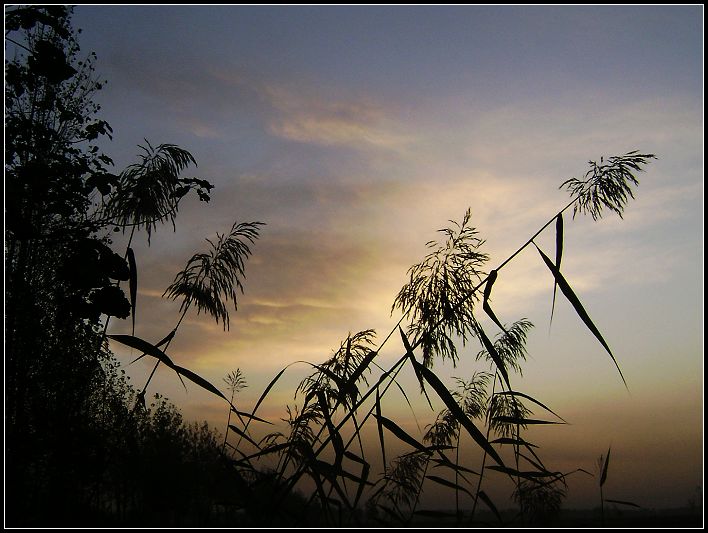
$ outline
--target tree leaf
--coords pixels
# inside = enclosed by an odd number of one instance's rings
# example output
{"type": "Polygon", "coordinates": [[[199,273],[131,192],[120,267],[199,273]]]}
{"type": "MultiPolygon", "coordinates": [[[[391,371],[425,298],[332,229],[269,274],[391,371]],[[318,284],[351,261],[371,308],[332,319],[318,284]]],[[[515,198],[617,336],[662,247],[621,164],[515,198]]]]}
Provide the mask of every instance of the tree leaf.
{"type": "Polygon", "coordinates": [[[558,285],[565,296],[573,306],[579,316],[609,354],[616,367],[625,386],[627,388],[627,383],[617,362],[609,347],[599,331],[592,321],[570,286],[560,272],[545,254],[541,250],[534,242],[534,245],[549,269],[550,269],[558,285]]]}

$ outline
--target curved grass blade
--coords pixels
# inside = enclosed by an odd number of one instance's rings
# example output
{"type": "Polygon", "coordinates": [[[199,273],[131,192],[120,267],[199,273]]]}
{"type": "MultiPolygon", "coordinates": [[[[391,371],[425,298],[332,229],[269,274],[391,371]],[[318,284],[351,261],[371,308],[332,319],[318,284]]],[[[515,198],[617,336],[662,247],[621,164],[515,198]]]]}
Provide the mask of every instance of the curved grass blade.
{"type": "Polygon", "coordinates": [[[362,360],[360,363],[343,386],[343,390],[351,395],[351,391],[355,390],[354,387],[356,382],[366,369],[372,361],[378,352],[374,351],[370,351],[362,360]]]}
{"type": "Polygon", "coordinates": [[[388,514],[397,520],[402,523],[406,523],[406,519],[400,513],[397,509],[393,509],[386,506],[382,504],[377,504],[377,507],[381,509],[388,514]]]}
{"type": "Polygon", "coordinates": [[[131,307],[132,327],[132,335],[135,335],[135,320],[137,297],[137,273],[135,257],[132,248],[128,247],[127,250],[127,256],[129,267],[129,287],[131,307]]]}
{"type": "Polygon", "coordinates": [[[248,456],[243,459],[235,462],[238,463],[250,462],[250,460],[273,453],[279,452],[290,447],[292,443],[288,442],[275,445],[265,448],[258,452],[254,454],[248,456]]]}
{"type": "Polygon", "coordinates": [[[534,245],[549,269],[550,269],[558,285],[565,296],[573,306],[579,316],[609,354],[617,369],[626,388],[628,388],[626,381],[618,364],[615,358],[600,332],[594,324],[570,286],[560,272],[546,255],[542,252],[538,246],[534,243],[534,245]]]}
{"type": "MultiPolygon", "coordinates": [[[[166,337],[156,344],[155,343],[155,348],[158,348],[164,344],[170,342],[177,332],[178,331],[174,329],[168,333],[166,337]]],[[[137,357],[130,362],[131,365],[137,361],[138,361],[147,355],[144,351],[141,356],[137,357]]]]}
{"type": "MultiPolygon", "coordinates": [[[[555,265],[557,270],[560,271],[563,248],[563,220],[562,213],[559,213],[556,218],[556,258],[555,265]]],[[[558,283],[554,281],[552,306],[549,324],[549,330],[551,325],[553,317],[558,283]]]]}
{"type": "Polygon", "coordinates": [[[363,459],[352,452],[345,450],[344,452],[344,456],[353,461],[362,465],[362,469],[355,499],[353,503],[355,509],[363,493],[363,491],[366,485],[374,486],[373,483],[368,482],[368,478],[370,470],[370,466],[368,462],[363,459]]]}
{"type": "Polygon", "coordinates": [[[501,472],[513,477],[521,477],[526,479],[535,481],[539,478],[557,476],[559,473],[553,473],[545,471],[540,472],[538,471],[521,471],[511,468],[495,465],[490,466],[486,466],[485,468],[501,472]]]}
{"type": "MultiPolygon", "coordinates": [[[[399,325],[399,330],[404,346],[406,350],[406,354],[411,361],[415,361],[412,347],[409,341],[403,331],[399,325]]],[[[428,403],[431,409],[434,410],[431,402],[426,390],[424,386],[424,381],[421,375],[418,371],[415,364],[414,366],[414,370],[419,382],[422,391],[425,396],[428,403]]]]}
{"type": "Polygon", "coordinates": [[[273,426],[273,423],[261,418],[245,412],[241,411],[238,410],[233,407],[230,409],[236,414],[241,417],[243,417],[268,424],[273,426]]]}
{"type": "Polygon", "coordinates": [[[498,319],[489,304],[489,298],[491,294],[491,290],[493,285],[497,278],[498,273],[497,270],[491,270],[487,278],[487,279],[483,295],[483,309],[487,314],[493,321],[504,333],[508,335],[507,331],[502,324],[498,319]]]}
{"type": "Polygon", "coordinates": [[[413,359],[412,361],[414,365],[443,401],[456,419],[467,431],[475,441],[500,466],[504,464],[501,458],[484,436],[467,416],[444,385],[434,373],[413,359]]]}
{"type": "Polygon", "coordinates": [[[456,483],[452,482],[440,477],[432,475],[426,475],[425,477],[441,485],[461,491],[466,493],[471,496],[473,495],[464,487],[456,483]]]}
{"type": "Polygon", "coordinates": [[[181,380],[182,375],[206,390],[224,399],[231,405],[229,401],[218,389],[205,379],[193,372],[187,369],[174,364],[172,360],[161,350],[148,342],[136,337],[127,335],[108,335],[106,336],[128,346],[141,350],[146,354],[155,357],[169,367],[176,371],[181,380]]]}
{"type": "Polygon", "coordinates": [[[485,348],[499,370],[509,390],[511,390],[511,387],[507,371],[503,361],[496,350],[496,349],[483,330],[481,326],[477,323],[476,328],[480,338],[485,348]]]}
{"type": "Polygon", "coordinates": [[[456,516],[455,513],[442,511],[428,510],[415,510],[414,514],[427,517],[436,518],[451,518],[456,516]]]}
{"type": "Polygon", "coordinates": [[[496,507],[492,501],[489,497],[485,492],[480,490],[477,494],[480,500],[482,500],[487,506],[495,515],[501,524],[503,521],[501,515],[496,507]]]}
{"type": "Polygon", "coordinates": [[[378,386],[376,389],[375,416],[377,423],[378,432],[380,443],[384,467],[387,463],[386,458],[383,428],[381,420],[383,418],[381,414],[380,393],[378,386]]]}
{"type": "Polygon", "coordinates": [[[564,422],[547,421],[543,420],[531,419],[521,417],[507,416],[497,416],[492,418],[494,421],[509,424],[517,424],[525,426],[528,425],[555,424],[564,424],[564,422]]]}
{"type": "Polygon", "coordinates": [[[618,500],[608,499],[604,499],[604,501],[608,503],[612,503],[630,506],[637,508],[641,508],[641,506],[632,502],[618,500]]]}
{"type": "Polygon", "coordinates": [[[229,423],[228,427],[234,432],[255,446],[260,450],[260,448],[258,444],[250,437],[243,431],[237,427],[229,423]]]}
{"type": "Polygon", "coordinates": [[[382,425],[402,441],[407,443],[422,452],[426,453],[430,453],[430,450],[407,433],[391,420],[382,416],[375,415],[382,425]]]}
{"type": "Polygon", "coordinates": [[[230,404],[229,400],[218,389],[205,379],[193,372],[185,368],[175,365],[174,368],[178,373],[184,376],[196,384],[214,394],[224,399],[230,404]]]}
{"type": "Polygon", "coordinates": [[[609,447],[608,450],[604,463],[600,480],[600,486],[601,488],[604,484],[607,478],[608,468],[610,455],[611,447],[609,447]]]}
{"type": "Polygon", "coordinates": [[[435,458],[431,461],[435,463],[434,468],[439,467],[443,467],[450,468],[460,473],[464,472],[476,475],[479,475],[479,473],[463,466],[454,463],[447,458],[443,455],[444,459],[435,458]]]}
{"type": "Polygon", "coordinates": [[[530,396],[520,392],[516,391],[502,391],[494,394],[502,395],[506,395],[519,396],[524,398],[538,405],[550,413],[557,417],[565,423],[568,423],[564,419],[549,408],[539,401],[530,396]]]}
{"type": "Polygon", "coordinates": [[[517,439],[504,437],[498,438],[489,443],[496,444],[503,444],[501,445],[508,444],[518,446],[522,446],[538,448],[538,446],[527,442],[522,439],[517,439]]]}
{"type": "Polygon", "coordinates": [[[336,456],[335,459],[335,463],[336,467],[341,467],[341,463],[344,455],[344,445],[341,436],[332,423],[329,408],[324,391],[318,389],[317,394],[318,402],[322,413],[324,417],[326,426],[331,436],[336,456]]]}
{"type": "Polygon", "coordinates": [[[174,367],[174,364],[169,357],[168,355],[152,344],[142,339],[131,335],[113,334],[108,334],[107,337],[117,341],[125,345],[139,350],[145,354],[155,357],[170,367],[174,367]]]}
{"type": "Polygon", "coordinates": [[[264,400],[272,388],[282,375],[294,362],[282,369],[271,381],[261,394],[251,414],[251,418],[253,418],[257,410],[260,405],[264,400]]]}

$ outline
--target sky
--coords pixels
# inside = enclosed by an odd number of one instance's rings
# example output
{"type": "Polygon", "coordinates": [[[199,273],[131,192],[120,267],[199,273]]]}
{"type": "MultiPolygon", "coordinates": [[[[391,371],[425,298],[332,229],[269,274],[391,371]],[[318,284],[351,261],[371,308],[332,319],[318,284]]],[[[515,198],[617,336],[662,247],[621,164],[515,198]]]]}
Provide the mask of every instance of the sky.
{"type": "MultiPolygon", "coordinates": [[[[249,386],[237,396],[237,406],[249,412],[272,377],[291,364],[258,413],[277,424],[297,402],[294,389],[312,368],[295,361],[324,362],[350,333],[373,328],[380,343],[402,317],[390,308],[411,267],[427,254],[425,244],[468,209],[494,269],[570,201],[560,183],[586,173],[589,161],[637,150],[657,155],[638,176],[640,184],[622,219],[613,214],[595,222],[589,216],[565,217],[563,272],[614,352],[628,385],[626,389],[611,359],[561,296],[549,328],[553,280],[536,251],[529,247],[500,272],[492,297],[496,314],[507,324],[524,316],[533,322],[522,376],[512,376],[514,387],[542,401],[570,423],[528,430],[550,468],[594,471],[597,458],[611,446],[612,458],[604,496],[653,508],[684,506],[703,486],[703,6],[249,6],[78,6],[73,17],[84,53],[97,52],[97,73],[109,83],[95,96],[114,135],[106,150],[120,170],[136,160],[140,144],[174,143],[192,152],[199,166],[188,171],[215,184],[209,205],[188,197],[180,208],[175,232],[169,224],[133,242],[140,271],[136,335],[154,342],[165,336],[179,320],[178,304],[160,296],[191,255],[207,249],[206,239],[228,231],[235,221],[265,221],[246,268],[245,288],[227,331],[206,316],[189,312],[168,352],[173,360],[223,388],[226,373],[240,368],[249,386]]],[[[160,369],[149,390],[166,394],[190,420],[205,420],[222,432],[228,415],[224,402],[191,385],[186,392],[172,372],[160,369]]],[[[383,413],[415,436],[434,418],[409,370],[400,377],[413,409],[394,391],[386,398],[383,413]]],[[[486,368],[474,359],[481,347],[472,342],[461,350],[458,365],[436,360],[434,370],[448,382],[486,368]]],[[[598,506],[597,480],[576,473],[569,477],[568,507],[598,506]]],[[[153,366],[143,361],[130,366],[131,354],[116,344],[114,350],[140,388],[153,366]]],[[[397,334],[384,345],[376,361],[390,365],[404,352],[397,334]]],[[[509,484],[489,489],[500,508],[511,506],[509,484]]],[[[535,241],[550,257],[555,252],[553,226],[535,241]]],[[[449,492],[429,490],[429,505],[445,505],[449,492]]],[[[130,321],[112,321],[111,333],[130,333],[130,321]]],[[[465,448],[471,465],[479,464],[479,452],[471,442],[465,448]]],[[[126,243],[116,234],[116,250],[126,243]]]]}

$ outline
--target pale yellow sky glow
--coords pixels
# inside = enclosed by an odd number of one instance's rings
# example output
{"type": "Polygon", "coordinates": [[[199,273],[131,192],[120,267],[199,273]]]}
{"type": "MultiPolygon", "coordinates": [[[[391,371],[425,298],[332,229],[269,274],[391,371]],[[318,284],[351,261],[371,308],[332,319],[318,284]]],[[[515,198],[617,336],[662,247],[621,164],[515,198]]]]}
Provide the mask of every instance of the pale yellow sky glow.
{"type": "MultiPolygon", "coordinates": [[[[437,239],[450,219],[459,221],[468,207],[490,259],[487,270],[497,266],[570,200],[560,183],[588,171],[588,161],[637,150],[659,156],[647,166],[623,219],[611,214],[598,221],[566,211],[562,270],[615,354],[630,387],[627,392],[610,358],[560,293],[549,333],[553,279],[533,246],[500,271],[491,305],[503,323],[528,317],[533,323],[523,377],[512,377],[514,386],[545,403],[571,423],[532,430],[550,467],[592,469],[596,458],[611,445],[615,459],[608,483],[616,500],[638,500],[645,507],[681,506],[703,480],[703,176],[702,25],[700,8],[618,10],[619,18],[591,9],[497,11],[470,6],[458,12],[399,19],[394,11],[381,18],[363,9],[351,20],[329,14],[316,32],[299,32],[284,20],[234,8],[221,14],[243,31],[234,33],[214,8],[201,10],[188,46],[154,13],[146,18],[156,31],[135,34],[134,42],[110,29],[112,16],[128,16],[131,10],[79,7],[76,19],[110,83],[101,96],[106,120],[114,127],[116,166],[129,164],[144,136],[154,143],[173,142],[193,152],[200,166],[192,172],[215,183],[208,206],[189,198],[180,209],[176,234],[167,226],[154,233],[150,248],[142,237],[135,242],[140,282],[136,335],[152,342],[163,338],[177,322],[179,305],[160,296],[191,255],[206,248],[204,238],[229,230],[234,220],[266,222],[246,268],[245,289],[227,332],[208,317],[190,312],[169,350],[170,357],[221,387],[226,373],[240,367],[250,385],[238,398],[243,411],[250,410],[271,378],[294,361],[325,362],[348,334],[373,327],[380,343],[401,317],[390,308],[410,266],[424,258],[427,241],[437,239]],[[584,38],[587,18],[597,19],[599,36],[584,38]],[[158,43],[171,54],[155,52],[158,43]]],[[[205,419],[222,432],[228,415],[222,403],[191,385],[187,394],[174,374],[162,369],[149,390],[165,392],[190,419],[205,419]]],[[[259,411],[274,423],[285,417],[297,385],[312,369],[302,362],[289,368],[259,411]]],[[[485,367],[474,360],[481,347],[475,341],[462,349],[458,367],[436,361],[440,377],[466,376],[485,367]]],[[[594,480],[572,476],[567,507],[596,506],[594,480]]],[[[409,369],[400,377],[422,427],[433,418],[409,369]]],[[[414,419],[400,395],[392,394],[386,414],[419,438],[414,419]]],[[[396,333],[376,359],[383,367],[403,355],[401,341],[396,333]]],[[[142,386],[153,364],[143,360],[129,368],[136,386],[142,386]]],[[[552,224],[535,242],[553,258],[555,237],[552,224]]],[[[113,321],[111,332],[130,333],[130,321],[113,321]]],[[[497,489],[502,508],[511,505],[506,486],[497,489]]],[[[497,332],[480,307],[481,322],[491,336],[497,332]]],[[[130,353],[116,346],[120,362],[130,362],[130,353]]],[[[295,19],[314,24],[305,13],[295,19]]]]}

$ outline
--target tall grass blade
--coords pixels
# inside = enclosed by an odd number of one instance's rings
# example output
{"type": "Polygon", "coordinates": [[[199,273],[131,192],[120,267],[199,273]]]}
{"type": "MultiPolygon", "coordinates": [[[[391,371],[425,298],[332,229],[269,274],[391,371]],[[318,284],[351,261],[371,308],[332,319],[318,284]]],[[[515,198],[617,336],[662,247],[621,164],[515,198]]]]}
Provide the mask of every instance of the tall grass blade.
{"type": "Polygon", "coordinates": [[[317,394],[318,402],[325,421],[326,426],[331,436],[336,455],[335,460],[335,465],[340,468],[344,453],[344,444],[340,434],[335,428],[332,422],[330,415],[329,408],[324,391],[318,389],[317,394]]]}
{"type": "Polygon", "coordinates": [[[351,452],[345,450],[344,455],[349,459],[362,465],[362,470],[360,476],[360,481],[357,488],[357,491],[353,505],[355,509],[363,493],[363,491],[366,485],[373,486],[373,483],[368,482],[368,478],[370,470],[370,464],[362,458],[351,452]]]}
{"type": "Polygon", "coordinates": [[[241,437],[245,439],[252,444],[258,449],[260,450],[260,446],[248,435],[238,427],[232,424],[227,425],[230,429],[241,437]]]}
{"type": "Polygon", "coordinates": [[[446,405],[460,425],[464,427],[477,444],[499,465],[504,465],[503,461],[485,437],[467,416],[444,385],[434,373],[413,359],[412,362],[446,405]]]}
{"type": "Polygon", "coordinates": [[[132,328],[132,335],[135,335],[135,319],[136,309],[137,287],[137,272],[135,256],[132,248],[128,247],[127,250],[127,256],[129,267],[129,287],[131,308],[132,328]]]}
{"type": "Polygon", "coordinates": [[[522,446],[538,448],[538,446],[523,440],[524,439],[519,439],[505,437],[497,438],[489,443],[496,444],[500,444],[505,445],[507,444],[517,446],[522,446]]]}
{"type": "Polygon", "coordinates": [[[542,252],[538,246],[534,243],[543,260],[551,271],[562,292],[573,306],[579,316],[609,354],[616,367],[625,386],[627,388],[627,383],[617,362],[609,347],[599,331],[592,321],[579,300],[568,283],[560,272],[546,255],[542,252]]]}
{"type": "Polygon", "coordinates": [[[264,419],[242,411],[240,411],[232,407],[231,410],[236,414],[241,417],[243,417],[268,424],[273,426],[273,423],[264,419]]]}
{"type": "Polygon", "coordinates": [[[434,468],[439,467],[444,467],[453,469],[459,473],[464,472],[469,473],[475,475],[479,475],[479,473],[475,471],[458,464],[456,464],[451,461],[443,455],[442,458],[434,458],[430,460],[435,463],[434,468]]]}
{"type": "Polygon", "coordinates": [[[607,478],[608,468],[611,448],[612,447],[608,448],[607,456],[606,456],[602,470],[600,481],[600,486],[601,488],[604,484],[607,478]]]}
{"type": "Polygon", "coordinates": [[[289,442],[282,443],[267,447],[258,452],[251,455],[247,456],[240,460],[235,462],[238,464],[248,462],[253,459],[274,453],[276,453],[291,447],[291,443],[289,442]]]}
{"type": "Polygon", "coordinates": [[[485,492],[480,490],[477,494],[480,500],[484,502],[487,506],[495,515],[501,524],[503,521],[501,515],[496,507],[492,501],[489,497],[485,492]]]}
{"type": "Polygon", "coordinates": [[[231,405],[231,404],[227,397],[223,394],[213,385],[205,379],[188,369],[175,365],[174,368],[179,374],[184,376],[196,384],[208,391],[224,399],[231,405]]]}
{"type": "MultiPolygon", "coordinates": [[[[399,325],[399,330],[404,346],[406,350],[406,354],[411,361],[415,362],[415,360],[412,347],[407,337],[399,325]]],[[[419,382],[421,388],[421,392],[425,395],[427,401],[431,409],[434,410],[430,399],[424,386],[424,381],[422,376],[414,363],[414,370],[417,378],[419,382]]]]}
{"type": "Polygon", "coordinates": [[[440,477],[432,475],[426,475],[425,477],[441,485],[461,491],[466,493],[471,496],[473,495],[464,487],[456,483],[452,482],[440,477]]]}
{"type": "MultiPolygon", "coordinates": [[[[172,330],[167,336],[153,346],[157,348],[162,347],[160,346],[164,345],[172,340],[176,333],[176,330],[172,330]]],[[[135,363],[147,354],[143,352],[142,355],[141,355],[129,363],[131,364],[135,363]]]]}
{"type": "Polygon", "coordinates": [[[402,441],[407,443],[423,453],[430,453],[429,449],[411,436],[391,420],[382,416],[375,415],[382,425],[402,441]]]}
{"type": "MultiPolygon", "coordinates": [[[[563,220],[562,213],[559,213],[556,218],[556,258],[555,265],[557,270],[560,271],[563,248],[563,220]]],[[[554,281],[553,297],[551,313],[550,317],[549,328],[553,318],[558,282],[554,281]]]]}
{"type": "Polygon", "coordinates": [[[565,424],[565,422],[546,421],[544,420],[530,419],[522,417],[508,416],[497,416],[492,418],[496,422],[507,424],[516,424],[524,426],[529,425],[557,424],[565,424]]]}
{"type": "Polygon", "coordinates": [[[261,394],[250,416],[253,417],[258,408],[267,396],[270,391],[285,371],[291,365],[289,365],[280,370],[280,371],[271,381],[261,394]]]}
{"type": "Polygon", "coordinates": [[[507,386],[508,390],[511,390],[511,387],[509,377],[506,368],[502,359],[499,355],[496,349],[479,324],[476,324],[476,328],[480,338],[485,348],[497,367],[507,386]]]}
{"type": "Polygon", "coordinates": [[[641,506],[635,503],[631,502],[618,500],[608,499],[604,499],[605,502],[618,504],[635,507],[636,508],[641,508],[641,506]]]}
{"type": "Polygon", "coordinates": [[[520,392],[516,391],[502,391],[494,394],[499,395],[506,395],[517,396],[522,397],[538,405],[564,422],[567,422],[563,418],[539,401],[530,396],[520,392]]]}
{"type": "Polygon", "coordinates": [[[491,466],[486,466],[485,468],[501,472],[506,474],[512,477],[521,477],[529,480],[536,481],[540,478],[549,477],[558,475],[558,473],[553,473],[546,471],[520,471],[516,469],[500,466],[493,465],[491,466]]]}
{"type": "Polygon", "coordinates": [[[451,518],[456,516],[455,512],[450,512],[431,510],[415,510],[414,514],[427,517],[434,518],[451,518]]]}
{"type": "Polygon", "coordinates": [[[128,346],[141,350],[146,354],[155,357],[169,367],[176,371],[181,381],[181,376],[185,377],[206,390],[224,399],[231,405],[231,403],[218,389],[205,379],[193,372],[187,369],[174,364],[170,358],[161,350],[148,342],[136,337],[127,335],[108,335],[106,336],[128,346]]]}
{"type": "Polygon", "coordinates": [[[377,386],[376,390],[375,417],[377,422],[377,426],[378,432],[382,455],[383,463],[385,465],[387,464],[386,460],[386,456],[384,440],[384,435],[383,428],[381,420],[383,418],[381,412],[381,400],[379,388],[377,386]]]}
{"type": "Polygon", "coordinates": [[[502,324],[498,319],[489,304],[489,298],[491,294],[491,290],[493,285],[497,278],[498,274],[497,270],[491,270],[487,278],[483,296],[483,309],[487,314],[493,321],[504,333],[508,334],[507,330],[506,330],[502,324]]]}
{"type": "Polygon", "coordinates": [[[342,388],[346,392],[351,395],[355,388],[355,383],[363,373],[372,361],[378,352],[374,351],[371,351],[364,357],[360,363],[356,368],[342,388]]]}
{"type": "Polygon", "coordinates": [[[146,354],[154,357],[173,369],[174,365],[169,356],[152,344],[142,339],[131,335],[113,334],[108,334],[107,337],[127,346],[137,349],[146,354]]]}

